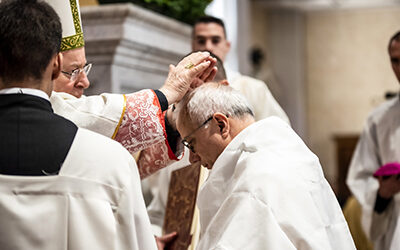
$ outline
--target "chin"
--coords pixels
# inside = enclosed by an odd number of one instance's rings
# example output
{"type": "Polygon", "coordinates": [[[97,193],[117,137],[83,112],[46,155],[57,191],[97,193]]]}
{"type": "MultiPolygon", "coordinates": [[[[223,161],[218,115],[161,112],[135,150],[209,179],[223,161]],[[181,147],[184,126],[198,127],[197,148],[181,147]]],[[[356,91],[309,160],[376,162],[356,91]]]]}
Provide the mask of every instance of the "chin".
{"type": "Polygon", "coordinates": [[[83,94],[83,91],[77,91],[72,94],[72,95],[76,97],[76,98],[80,98],[83,94]]]}

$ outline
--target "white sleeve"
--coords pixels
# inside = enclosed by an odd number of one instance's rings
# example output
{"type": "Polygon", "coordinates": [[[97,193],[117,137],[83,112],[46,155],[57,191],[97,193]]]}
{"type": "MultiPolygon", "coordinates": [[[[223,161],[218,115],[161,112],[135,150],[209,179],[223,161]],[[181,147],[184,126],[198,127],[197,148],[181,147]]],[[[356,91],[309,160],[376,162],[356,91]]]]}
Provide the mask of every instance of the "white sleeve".
{"type": "Polygon", "coordinates": [[[120,94],[104,94],[87,97],[83,95],[80,99],[66,93],[56,92],[52,92],[50,99],[53,109],[55,113],[68,119],[75,123],[79,127],[87,129],[101,134],[107,137],[111,138],[114,134],[123,112],[124,106],[124,96],[120,94]]]}

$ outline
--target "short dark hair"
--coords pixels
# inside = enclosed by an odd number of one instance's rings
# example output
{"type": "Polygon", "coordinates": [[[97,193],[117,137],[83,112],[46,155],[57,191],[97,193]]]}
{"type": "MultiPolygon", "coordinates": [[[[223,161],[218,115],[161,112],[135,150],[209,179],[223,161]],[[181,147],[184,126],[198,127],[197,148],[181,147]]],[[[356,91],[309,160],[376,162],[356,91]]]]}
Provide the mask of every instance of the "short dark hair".
{"type": "Polygon", "coordinates": [[[223,20],[220,19],[212,16],[203,16],[199,18],[194,22],[193,28],[192,37],[194,37],[194,29],[197,24],[204,23],[215,23],[221,26],[223,29],[224,35],[226,39],[227,35],[226,37],[226,31],[225,26],[223,20]]]}
{"type": "Polygon", "coordinates": [[[397,31],[390,39],[388,45],[388,51],[390,54],[391,43],[394,41],[400,41],[400,31],[397,31]]]}
{"type": "Polygon", "coordinates": [[[52,57],[59,52],[62,36],[62,30],[59,17],[50,5],[44,2],[38,2],[38,0],[3,0],[0,4],[0,77],[4,85],[6,86],[16,82],[21,82],[29,78],[37,80],[42,80],[42,76],[52,57]]]}

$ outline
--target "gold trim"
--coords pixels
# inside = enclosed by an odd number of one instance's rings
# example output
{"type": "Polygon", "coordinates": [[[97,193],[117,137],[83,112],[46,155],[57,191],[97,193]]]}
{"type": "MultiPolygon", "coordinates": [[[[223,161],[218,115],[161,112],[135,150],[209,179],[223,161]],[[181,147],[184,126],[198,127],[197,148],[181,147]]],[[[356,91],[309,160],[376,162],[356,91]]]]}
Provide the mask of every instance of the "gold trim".
{"type": "Polygon", "coordinates": [[[70,5],[72,13],[73,19],[74,24],[76,33],[82,33],[81,25],[80,21],[80,17],[76,0],[70,0],[70,5]]]}
{"type": "Polygon", "coordinates": [[[62,38],[60,49],[62,51],[65,51],[82,47],[84,46],[84,42],[83,33],[80,33],[78,34],[62,38]]]}
{"type": "Polygon", "coordinates": [[[126,104],[127,100],[126,95],[123,95],[124,99],[123,109],[120,119],[116,128],[112,137],[110,138],[115,139],[117,133],[119,129],[122,122],[122,120],[126,110],[126,104]]]}

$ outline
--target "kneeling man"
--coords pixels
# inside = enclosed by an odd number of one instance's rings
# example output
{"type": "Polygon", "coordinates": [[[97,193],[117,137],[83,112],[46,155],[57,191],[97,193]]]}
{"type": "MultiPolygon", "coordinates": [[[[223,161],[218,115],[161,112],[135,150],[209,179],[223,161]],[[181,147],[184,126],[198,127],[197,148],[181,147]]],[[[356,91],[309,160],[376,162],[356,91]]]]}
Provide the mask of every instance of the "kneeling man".
{"type": "Polygon", "coordinates": [[[200,212],[201,236],[198,249],[355,249],[348,227],[335,196],[324,175],[317,156],[312,153],[296,133],[285,122],[273,116],[255,123],[252,110],[245,98],[228,86],[211,83],[202,86],[187,94],[178,106],[177,126],[184,143],[191,151],[190,159],[192,163],[200,161],[204,167],[212,169],[208,179],[201,189],[197,201],[200,212]]]}

